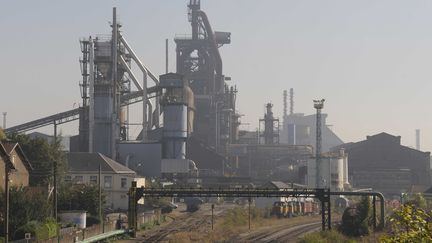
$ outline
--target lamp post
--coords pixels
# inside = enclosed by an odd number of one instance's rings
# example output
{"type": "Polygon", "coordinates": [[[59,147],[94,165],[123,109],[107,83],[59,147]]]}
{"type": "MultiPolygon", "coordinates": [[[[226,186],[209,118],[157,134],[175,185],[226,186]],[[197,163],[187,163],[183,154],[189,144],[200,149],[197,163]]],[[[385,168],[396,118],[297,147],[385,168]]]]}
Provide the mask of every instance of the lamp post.
{"type": "Polygon", "coordinates": [[[322,100],[313,100],[314,104],[314,108],[316,109],[316,156],[316,187],[319,188],[321,187],[321,178],[322,180],[320,173],[321,173],[320,169],[321,163],[321,147],[322,143],[321,130],[321,111],[324,107],[324,103],[325,99],[320,99],[322,100]]]}

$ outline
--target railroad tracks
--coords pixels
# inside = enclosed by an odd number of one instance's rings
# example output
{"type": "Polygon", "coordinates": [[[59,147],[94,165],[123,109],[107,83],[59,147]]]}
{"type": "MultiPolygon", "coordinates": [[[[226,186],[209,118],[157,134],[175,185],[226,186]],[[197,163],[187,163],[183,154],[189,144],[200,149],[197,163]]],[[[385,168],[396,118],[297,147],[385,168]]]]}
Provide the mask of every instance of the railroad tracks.
{"type": "Polygon", "coordinates": [[[319,222],[315,222],[298,225],[290,226],[282,225],[264,229],[245,235],[241,235],[233,240],[237,242],[297,242],[298,238],[304,235],[304,234],[320,230],[321,222],[317,221],[319,222]]]}

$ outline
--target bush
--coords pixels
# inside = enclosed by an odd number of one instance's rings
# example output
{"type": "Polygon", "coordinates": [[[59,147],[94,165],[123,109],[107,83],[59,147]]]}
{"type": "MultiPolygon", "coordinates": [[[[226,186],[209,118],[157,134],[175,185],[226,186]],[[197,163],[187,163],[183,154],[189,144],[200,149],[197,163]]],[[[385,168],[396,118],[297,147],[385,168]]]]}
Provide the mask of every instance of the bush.
{"type": "Polygon", "coordinates": [[[14,239],[24,239],[25,237],[25,233],[31,233],[32,236],[35,236],[35,233],[38,226],[38,222],[36,221],[31,221],[29,222],[23,226],[17,229],[14,233],[14,239]]]}
{"type": "Polygon", "coordinates": [[[371,222],[371,205],[370,201],[368,197],[364,197],[361,201],[356,207],[352,207],[346,208],[342,216],[342,223],[340,229],[345,235],[352,236],[360,236],[369,234],[371,222]]]}
{"type": "Polygon", "coordinates": [[[52,238],[56,236],[57,225],[53,218],[49,218],[43,223],[42,223],[35,221],[31,221],[29,222],[25,225],[17,229],[14,234],[14,239],[24,239],[25,237],[25,233],[29,233],[38,240],[46,240],[52,238]]]}
{"type": "Polygon", "coordinates": [[[47,221],[47,222],[39,224],[38,225],[36,229],[35,235],[37,240],[46,240],[52,238],[56,236],[57,225],[54,221],[48,220],[47,221]]]}
{"type": "Polygon", "coordinates": [[[299,240],[299,243],[353,243],[356,241],[347,239],[345,236],[337,231],[323,231],[319,232],[316,232],[308,234],[307,233],[304,237],[299,240]]]}
{"type": "Polygon", "coordinates": [[[93,225],[101,224],[100,223],[100,219],[97,217],[94,216],[90,216],[86,218],[86,226],[89,227],[93,225]]]}

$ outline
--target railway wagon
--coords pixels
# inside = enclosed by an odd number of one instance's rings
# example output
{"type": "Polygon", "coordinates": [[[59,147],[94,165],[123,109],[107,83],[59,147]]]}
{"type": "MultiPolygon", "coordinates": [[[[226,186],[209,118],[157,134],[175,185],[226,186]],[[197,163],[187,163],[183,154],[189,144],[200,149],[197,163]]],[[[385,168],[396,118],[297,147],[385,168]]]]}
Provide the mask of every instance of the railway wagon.
{"type": "Polygon", "coordinates": [[[311,215],[315,213],[316,213],[316,208],[314,207],[316,204],[315,202],[311,201],[304,201],[303,203],[302,201],[303,215],[311,215]]]}
{"type": "Polygon", "coordinates": [[[285,202],[278,201],[274,202],[271,213],[271,215],[275,215],[279,217],[286,217],[288,214],[288,210],[289,212],[288,206],[286,202],[285,202]]]}

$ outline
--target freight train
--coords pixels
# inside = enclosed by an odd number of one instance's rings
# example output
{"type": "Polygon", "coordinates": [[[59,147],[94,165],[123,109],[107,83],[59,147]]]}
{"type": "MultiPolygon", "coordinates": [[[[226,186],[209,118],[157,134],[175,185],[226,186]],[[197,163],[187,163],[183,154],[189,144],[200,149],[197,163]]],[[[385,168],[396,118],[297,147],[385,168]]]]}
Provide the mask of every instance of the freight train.
{"type": "Polygon", "coordinates": [[[319,206],[318,202],[311,200],[300,201],[296,201],[292,200],[293,201],[278,201],[274,202],[271,213],[271,215],[275,215],[278,217],[291,217],[303,215],[309,215],[318,214],[320,209],[319,206]]]}

